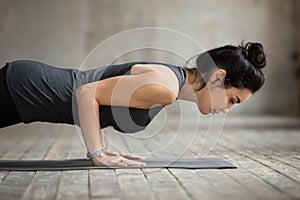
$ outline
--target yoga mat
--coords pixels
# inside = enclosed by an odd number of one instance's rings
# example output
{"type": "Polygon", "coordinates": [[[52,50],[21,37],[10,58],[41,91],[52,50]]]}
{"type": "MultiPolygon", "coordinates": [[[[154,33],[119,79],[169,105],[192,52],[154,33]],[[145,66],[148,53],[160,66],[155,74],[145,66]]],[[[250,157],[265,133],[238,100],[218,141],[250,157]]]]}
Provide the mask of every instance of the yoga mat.
{"type": "Polygon", "coordinates": [[[79,159],[57,160],[0,160],[0,170],[3,171],[53,171],[76,170],[99,169],[119,169],[124,168],[128,169],[133,168],[173,168],[196,169],[218,169],[233,168],[237,168],[237,166],[223,159],[219,158],[178,158],[180,159],[172,158],[152,158],[139,161],[147,163],[145,166],[138,166],[118,167],[98,166],[94,166],[91,160],[87,159],[79,159]]]}

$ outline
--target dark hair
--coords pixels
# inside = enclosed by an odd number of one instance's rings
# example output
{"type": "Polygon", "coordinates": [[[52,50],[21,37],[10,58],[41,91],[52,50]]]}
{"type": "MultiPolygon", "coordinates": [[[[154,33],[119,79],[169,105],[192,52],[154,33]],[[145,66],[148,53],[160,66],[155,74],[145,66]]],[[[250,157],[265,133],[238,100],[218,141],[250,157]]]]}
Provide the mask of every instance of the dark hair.
{"type": "MultiPolygon", "coordinates": [[[[249,89],[253,93],[254,93],[261,88],[265,81],[264,73],[260,70],[266,65],[266,60],[264,50],[262,44],[249,42],[245,44],[243,42],[238,46],[228,45],[210,50],[206,52],[199,54],[196,60],[196,66],[201,75],[206,75],[203,77],[206,81],[213,69],[220,68],[226,70],[226,77],[224,83],[225,88],[234,87],[241,89],[241,88],[245,88],[249,89]]],[[[205,84],[199,89],[201,89],[206,85],[205,84]]]]}

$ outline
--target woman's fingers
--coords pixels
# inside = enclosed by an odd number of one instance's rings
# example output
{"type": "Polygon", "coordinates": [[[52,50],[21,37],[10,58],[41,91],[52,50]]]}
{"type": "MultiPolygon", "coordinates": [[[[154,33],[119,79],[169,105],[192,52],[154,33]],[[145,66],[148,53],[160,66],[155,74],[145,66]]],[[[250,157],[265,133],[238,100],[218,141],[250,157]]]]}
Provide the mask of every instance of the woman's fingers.
{"type": "Polygon", "coordinates": [[[104,152],[103,156],[99,157],[93,158],[94,165],[116,166],[126,167],[127,166],[144,166],[145,164],[146,163],[135,161],[138,160],[145,159],[144,157],[137,155],[123,152],[119,152],[111,151],[110,149],[106,149],[104,152]]]}
{"type": "Polygon", "coordinates": [[[145,166],[146,164],[142,162],[134,161],[136,160],[131,160],[124,158],[124,160],[122,160],[122,162],[127,164],[129,166],[145,166]]]}
{"type": "Polygon", "coordinates": [[[120,155],[118,159],[119,163],[124,163],[128,166],[145,166],[145,163],[140,162],[133,160],[128,159],[121,156],[120,155]]]}
{"type": "Polygon", "coordinates": [[[145,159],[144,157],[138,155],[122,152],[120,152],[120,155],[123,157],[130,159],[138,160],[145,159]]]}
{"type": "Polygon", "coordinates": [[[109,149],[108,149],[104,151],[106,155],[111,156],[120,156],[130,159],[138,160],[145,159],[144,157],[138,155],[122,152],[116,152],[109,149]]]}
{"type": "Polygon", "coordinates": [[[110,161],[108,165],[109,166],[116,166],[127,167],[128,164],[125,162],[124,163],[122,159],[117,159],[115,160],[110,160],[110,161]]]}
{"type": "Polygon", "coordinates": [[[120,161],[120,156],[112,156],[104,155],[100,157],[96,157],[92,158],[94,165],[98,165],[113,166],[120,166],[125,167],[128,165],[124,162],[120,162],[121,160],[120,161]]]}
{"type": "Polygon", "coordinates": [[[130,166],[143,166],[146,164],[144,163],[132,160],[130,160],[124,157],[120,156],[111,156],[105,155],[105,156],[93,158],[93,161],[95,165],[115,166],[119,166],[123,167],[130,166]]]}

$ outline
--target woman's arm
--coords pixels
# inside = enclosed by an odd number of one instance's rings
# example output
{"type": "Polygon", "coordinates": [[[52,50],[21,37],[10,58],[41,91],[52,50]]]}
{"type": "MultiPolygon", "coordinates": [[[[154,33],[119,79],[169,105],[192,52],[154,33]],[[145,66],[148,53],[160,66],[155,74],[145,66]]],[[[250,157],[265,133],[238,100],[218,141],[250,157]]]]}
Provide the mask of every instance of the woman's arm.
{"type": "MultiPolygon", "coordinates": [[[[78,88],[76,92],[78,111],[79,120],[81,129],[88,152],[92,152],[96,149],[105,147],[104,137],[104,133],[100,126],[99,111],[99,104],[95,97],[95,91],[97,83],[91,83],[93,84],[88,84],[83,87],[78,88]]],[[[92,159],[95,165],[120,166],[128,166],[126,165],[139,166],[144,165],[143,163],[127,159],[141,159],[142,157],[135,155],[123,153],[112,152],[108,152],[101,157],[96,157],[92,159]]]]}
{"type": "Polygon", "coordinates": [[[89,84],[82,87],[81,87],[76,90],[76,94],[78,111],[78,115],[81,129],[87,148],[88,151],[91,152],[96,149],[100,147],[105,147],[102,134],[103,134],[101,130],[99,122],[100,122],[99,115],[99,105],[95,98],[95,91],[94,84],[91,85],[89,84]]]}
{"type": "MultiPolygon", "coordinates": [[[[76,92],[78,108],[78,115],[81,129],[88,151],[91,152],[99,148],[104,148],[105,146],[103,138],[103,132],[100,126],[99,111],[99,105],[109,105],[133,107],[150,107],[154,104],[159,104],[163,105],[170,104],[176,99],[176,89],[177,89],[172,81],[169,85],[166,81],[166,79],[170,80],[156,71],[150,71],[146,73],[132,75],[116,76],[99,81],[86,84],[78,88],[76,92]]],[[[94,164],[115,165],[124,165],[124,163],[130,165],[142,165],[142,163],[126,159],[125,162],[119,162],[123,157],[131,159],[140,159],[141,157],[136,155],[121,153],[109,152],[104,155],[105,156],[93,158],[94,164]]]]}

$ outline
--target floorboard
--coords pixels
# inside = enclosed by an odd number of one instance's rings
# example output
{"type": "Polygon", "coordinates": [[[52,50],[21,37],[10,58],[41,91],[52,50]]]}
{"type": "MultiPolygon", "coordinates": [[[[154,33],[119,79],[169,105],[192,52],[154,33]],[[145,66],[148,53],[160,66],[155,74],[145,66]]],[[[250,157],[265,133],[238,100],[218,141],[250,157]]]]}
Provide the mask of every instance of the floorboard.
{"type": "MultiPolygon", "coordinates": [[[[120,199],[183,199],[191,200],[202,199],[216,200],[221,199],[270,199],[275,200],[300,199],[300,156],[300,130],[296,119],[284,125],[271,125],[280,122],[279,118],[275,120],[270,119],[266,126],[257,120],[258,127],[255,127],[255,118],[244,118],[246,129],[242,125],[229,120],[229,125],[225,126],[220,135],[212,129],[210,134],[206,134],[207,128],[200,126],[196,135],[188,121],[181,124],[180,130],[175,130],[177,121],[158,131],[155,127],[150,127],[148,131],[134,134],[123,134],[110,128],[104,129],[106,145],[114,150],[128,152],[148,157],[171,157],[175,159],[182,157],[216,157],[223,158],[238,165],[238,169],[202,169],[197,170],[175,169],[141,169],[91,170],[57,171],[17,172],[0,171],[0,199],[20,199],[24,200],[39,199],[107,199],[111,200],[120,199]]],[[[80,140],[74,127],[66,125],[57,125],[45,123],[35,123],[27,125],[21,124],[0,130],[0,159],[69,159],[85,157],[86,149],[80,140]]]]}

